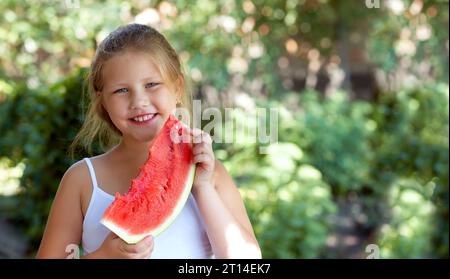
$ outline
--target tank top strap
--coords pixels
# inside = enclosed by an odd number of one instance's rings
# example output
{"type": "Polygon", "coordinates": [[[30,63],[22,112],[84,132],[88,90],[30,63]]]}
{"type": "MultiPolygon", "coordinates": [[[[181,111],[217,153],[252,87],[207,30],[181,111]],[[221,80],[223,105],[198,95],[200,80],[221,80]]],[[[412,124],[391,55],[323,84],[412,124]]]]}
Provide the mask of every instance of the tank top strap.
{"type": "Polygon", "coordinates": [[[98,188],[97,181],[94,169],[92,164],[89,158],[86,158],[84,159],[87,165],[89,170],[92,183],[94,189],[96,189],[98,188]]]}

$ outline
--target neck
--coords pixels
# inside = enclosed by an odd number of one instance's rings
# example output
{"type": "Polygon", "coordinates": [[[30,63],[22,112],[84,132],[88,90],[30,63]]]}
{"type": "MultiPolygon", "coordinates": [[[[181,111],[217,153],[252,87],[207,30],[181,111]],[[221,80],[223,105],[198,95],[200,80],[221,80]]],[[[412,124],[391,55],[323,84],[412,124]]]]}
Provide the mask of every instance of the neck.
{"type": "Polygon", "coordinates": [[[133,164],[139,166],[144,164],[148,160],[149,149],[153,143],[153,140],[148,142],[137,142],[126,138],[122,138],[122,139],[116,148],[116,152],[118,152],[125,161],[133,164]]]}

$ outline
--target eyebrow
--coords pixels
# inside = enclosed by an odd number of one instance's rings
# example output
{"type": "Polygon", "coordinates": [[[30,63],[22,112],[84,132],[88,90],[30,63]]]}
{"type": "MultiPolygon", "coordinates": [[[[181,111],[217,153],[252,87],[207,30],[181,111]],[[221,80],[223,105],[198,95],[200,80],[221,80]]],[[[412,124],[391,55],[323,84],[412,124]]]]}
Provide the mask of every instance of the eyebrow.
{"type": "MultiPolygon", "coordinates": [[[[140,80],[140,82],[142,82],[148,80],[158,80],[162,78],[152,76],[151,77],[147,77],[140,80]]],[[[112,84],[106,87],[114,87],[121,86],[125,86],[128,84],[124,83],[116,83],[112,84]]]]}

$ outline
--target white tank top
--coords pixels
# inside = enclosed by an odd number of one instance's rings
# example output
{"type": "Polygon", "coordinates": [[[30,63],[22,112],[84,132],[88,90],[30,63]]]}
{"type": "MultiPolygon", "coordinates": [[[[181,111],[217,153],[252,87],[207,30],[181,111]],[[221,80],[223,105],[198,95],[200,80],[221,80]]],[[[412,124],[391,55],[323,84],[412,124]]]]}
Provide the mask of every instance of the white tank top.
{"type": "MultiPolygon", "coordinates": [[[[212,249],[201,217],[194,198],[191,193],[186,204],[181,212],[170,226],[163,232],[154,238],[154,248],[150,258],[176,258],[180,259],[213,258],[212,249]]],[[[100,223],[103,214],[106,209],[113,201],[115,197],[103,191],[97,184],[97,181],[93,166],[89,158],[84,158],[89,170],[93,187],[91,198],[85,216],[83,223],[82,241],[83,253],[87,254],[91,253],[99,248],[110,231],[110,230],[100,223]]]]}

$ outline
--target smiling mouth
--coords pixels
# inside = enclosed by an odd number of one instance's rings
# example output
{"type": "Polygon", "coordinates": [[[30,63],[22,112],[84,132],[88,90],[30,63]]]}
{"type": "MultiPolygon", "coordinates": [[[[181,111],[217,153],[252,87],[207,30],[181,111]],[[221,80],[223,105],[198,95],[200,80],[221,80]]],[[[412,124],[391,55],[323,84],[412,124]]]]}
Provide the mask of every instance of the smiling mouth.
{"type": "Polygon", "coordinates": [[[159,113],[149,113],[151,114],[146,114],[137,116],[129,119],[131,121],[136,124],[140,125],[148,123],[152,121],[158,114],[159,113]]]}

